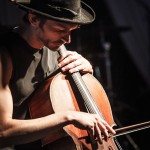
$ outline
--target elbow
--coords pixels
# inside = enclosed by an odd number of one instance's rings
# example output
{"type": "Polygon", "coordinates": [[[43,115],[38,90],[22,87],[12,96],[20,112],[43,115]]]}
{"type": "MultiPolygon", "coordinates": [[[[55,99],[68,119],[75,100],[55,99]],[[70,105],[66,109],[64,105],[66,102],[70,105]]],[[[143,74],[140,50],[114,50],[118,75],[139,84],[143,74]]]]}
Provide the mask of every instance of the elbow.
{"type": "Polygon", "coordinates": [[[3,125],[1,122],[0,131],[0,149],[5,147],[12,146],[12,141],[13,141],[12,137],[12,133],[10,129],[10,127],[7,123],[6,125],[3,121],[3,125]]]}
{"type": "Polygon", "coordinates": [[[0,149],[5,147],[12,146],[9,144],[8,135],[7,137],[6,131],[0,131],[0,149]]]}

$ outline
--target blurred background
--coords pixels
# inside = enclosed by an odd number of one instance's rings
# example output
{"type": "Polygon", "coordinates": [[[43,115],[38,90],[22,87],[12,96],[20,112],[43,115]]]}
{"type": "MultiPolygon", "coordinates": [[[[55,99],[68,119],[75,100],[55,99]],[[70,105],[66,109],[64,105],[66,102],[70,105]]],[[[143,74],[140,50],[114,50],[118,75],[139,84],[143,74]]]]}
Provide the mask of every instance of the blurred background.
{"type": "MultiPolygon", "coordinates": [[[[72,43],[66,47],[69,49],[77,51],[86,57],[92,63],[94,71],[94,76],[100,81],[106,92],[110,102],[115,122],[117,123],[117,128],[144,122],[150,120],[150,44],[150,1],[148,0],[83,0],[93,8],[96,13],[96,20],[92,24],[84,26],[72,33],[72,43]]],[[[120,144],[124,150],[147,150],[149,146],[149,141],[150,129],[147,129],[117,137],[120,144]]],[[[23,12],[6,0],[0,0],[0,33],[4,33],[5,27],[11,27],[19,25],[23,12]]]]}

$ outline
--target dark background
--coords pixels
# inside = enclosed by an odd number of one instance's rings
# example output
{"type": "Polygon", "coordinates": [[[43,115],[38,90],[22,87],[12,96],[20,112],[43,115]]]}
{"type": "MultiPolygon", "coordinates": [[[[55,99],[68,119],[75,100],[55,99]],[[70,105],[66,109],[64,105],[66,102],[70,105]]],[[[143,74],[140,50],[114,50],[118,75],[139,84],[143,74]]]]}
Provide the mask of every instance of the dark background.
{"type": "MultiPolygon", "coordinates": [[[[117,123],[118,127],[130,125],[147,121],[149,121],[150,117],[150,69],[150,49],[149,45],[150,41],[150,1],[148,0],[85,0],[85,2],[92,6],[96,13],[96,20],[92,24],[84,26],[72,33],[72,43],[67,47],[72,50],[76,50],[90,60],[93,65],[95,77],[100,81],[106,91],[109,98],[111,104],[115,122],[117,123]]],[[[149,140],[150,130],[146,129],[141,131],[135,132],[125,136],[121,136],[117,138],[121,145],[123,149],[128,150],[140,149],[143,150],[149,149],[149,140]]],[[[22,13],[20,10],[11,4],[6,0],[0,0],[0,25],[10,27],[18,25],[20,21],[22,13]]],[[[1,27],[0,31],[3,32],[3,28],[1,27]]]]}

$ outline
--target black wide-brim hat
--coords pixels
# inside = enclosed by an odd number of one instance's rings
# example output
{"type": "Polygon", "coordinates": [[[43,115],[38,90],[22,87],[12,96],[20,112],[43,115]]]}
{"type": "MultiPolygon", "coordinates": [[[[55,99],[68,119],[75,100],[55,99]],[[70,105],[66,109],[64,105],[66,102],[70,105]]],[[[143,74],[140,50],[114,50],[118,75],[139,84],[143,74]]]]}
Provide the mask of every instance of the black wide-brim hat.
{"type": "Polygon", "coordinates": [[[45,17],[49,19],[53,19],[57,21],[67,22],[71,23],[82,24],[88,24],[94,21],[95,17],[95,14],[92,8],[82,1],[78,0],[15,0],[19,7],[20,7],[26,10],[32,11],[45,17]]]}

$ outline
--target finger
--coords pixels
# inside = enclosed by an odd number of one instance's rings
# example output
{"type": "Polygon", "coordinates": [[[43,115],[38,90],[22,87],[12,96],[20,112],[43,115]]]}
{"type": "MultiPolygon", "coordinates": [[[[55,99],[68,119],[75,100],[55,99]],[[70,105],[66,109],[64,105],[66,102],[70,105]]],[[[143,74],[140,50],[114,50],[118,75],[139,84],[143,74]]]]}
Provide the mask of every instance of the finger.
{"type": "Polygon", "coordinates": [[[60,53],[60,57],[58,59],[59,64],[61,62],[66,58],[72,55],[74,55],[74,53],[70,51],[65,51],[64,53],[60,53]]]}
{"type": "Polygon", "coordinates": [[[62,67],[76,61],[79,61],[80,59],[80,57],[76,55],[71,54],[67,54],[65,58],[60,61],[59,62],[58,66],[61,67],[62,67]]]}
{"type": "Polygon", "coordinates": [[[80,58],[77,59],[77,57],[71,56],[70,56],[66,58],[60,63],[63,65],[64,65],[62,69],[64,71],[70,70],[68,71],[71,73],[73,73],[84,69],[85,68],[83,60],[80,58]]]}
{"type": "Polygon", "coordinates": [[[95,134],[99,143],[102,144],[103,144],[103,141],[101,131],[99,127],[97,126],[99,125],[96,125],[95,130],[96,133],[95,134]]]}
{"type": "Polygon", "coordinates": [[[70,55],[80,57],[81,55],[75,51],[67,51],[67,55],[70,55]]]}
{"type": "Polygon", "coordinates": [[[102,133],[103,133],[104,139],[106,142],[108,140],[109,136],[108,131],[105,125],[104,123],[103,125],[103,121],[101,121],[98,127],[99,127],[102,133]]]}
{"type": "Polygon", "coordinates": [[[60,61],[58,65],[59,67],[63,67],[70,63],[72,60],[68,57],[65,58],[61,61],[60,61]]]}
{"type": "Polygon", "coordinates": [[[66,51],[62,56],[61,54],[58,60],[61,61],[67,57],[73,57],[71,58],[76,59],[82,56],[76,52],[70,51],[66,51]]]}
{"type": "Polygon", "coordinates": [[[83,65],[78,65],[80,66],[75,66],[75,67],[70,69],[69,72],[72,73],[80,71],[82,72],[83,68],[83,65]]]}
{"type": "Polygon", "coordinates": [[[70,73],[75,73],[73,72],[81,71],[85,68],[84,63],[83,65],[81,60],[77,60],[72,62],[71,63],[66,66],[65,66],[67,70],[69,70],[70,73]]]}
{"type": "Polygon", "coordinates": [[[94,143],[95,142],[94,131],[94,127],[93,127],[88,130],[88,131],[90,138],[91,142],[94,143]]]}
{"type": "Polygon", "coordinates": [[[112,134],[116,134],[115,130],[106,122],[104,121],[103,123],[108,131],[112,134]]]}
{"type": "Polygon", "coordinates": [[[75,61],[76,66],[75,70],[71,70],[70,72],[73,72],[77,70],[82,72],[83,73],[88,73],[86,72],[91,73],[93,73],[93,70],[91,65],[85,58],[81,57],[75,61]]]}

